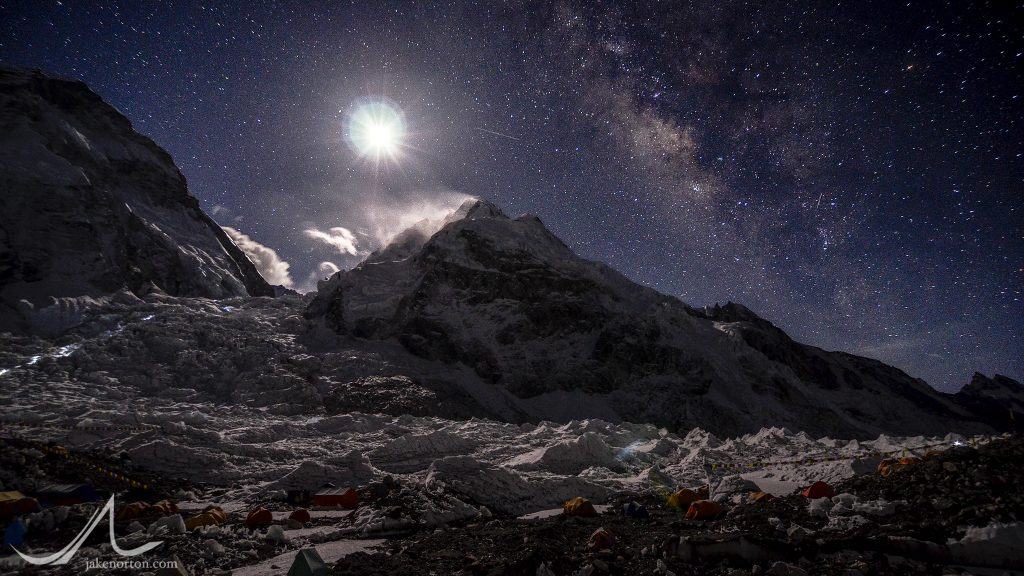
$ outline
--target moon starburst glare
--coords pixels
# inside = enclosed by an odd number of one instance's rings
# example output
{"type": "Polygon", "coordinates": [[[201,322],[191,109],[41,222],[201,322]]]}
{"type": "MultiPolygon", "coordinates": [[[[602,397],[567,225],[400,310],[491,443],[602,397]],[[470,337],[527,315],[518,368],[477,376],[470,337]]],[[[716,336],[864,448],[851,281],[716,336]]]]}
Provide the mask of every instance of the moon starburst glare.
{"type": "Polygon", "coordinates": [[[397,107],[385,101],[378,100],[361,103],[349,117],[347,131],[348,140],[358,154],[379,163],[384,160],[397,160],[403,147],[406,130],[403,115],[397,107]]]}

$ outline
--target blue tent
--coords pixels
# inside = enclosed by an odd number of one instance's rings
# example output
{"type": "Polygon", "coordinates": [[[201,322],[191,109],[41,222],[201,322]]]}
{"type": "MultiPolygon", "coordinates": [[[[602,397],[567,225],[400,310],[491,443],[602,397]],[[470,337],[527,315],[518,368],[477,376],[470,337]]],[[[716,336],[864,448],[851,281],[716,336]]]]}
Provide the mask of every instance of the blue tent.
{"type": "Polygon", "coordinates": [[[8,525],[4,533],[4,548],[6,549],[11,545],[17,546],[22,544],[27,530],[26,528],[20,519],[16,519],[8,525]]]}

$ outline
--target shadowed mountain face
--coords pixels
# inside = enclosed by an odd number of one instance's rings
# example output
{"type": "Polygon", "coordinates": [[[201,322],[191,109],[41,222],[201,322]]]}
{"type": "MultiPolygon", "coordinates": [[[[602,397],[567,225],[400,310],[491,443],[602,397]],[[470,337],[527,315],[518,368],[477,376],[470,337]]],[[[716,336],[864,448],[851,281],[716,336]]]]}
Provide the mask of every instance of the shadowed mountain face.
{"type": "Polygon", "coordinates": [[[558,418],[608,415],[682,428],[700,426],[725,432],[756,430],[764,425],[789,426],[806,431],[854,436],[884,432],[909,434],[986,428],[972,414],[952,398],[890,366],[866,358],[822,350],[795,342],[783,332],[738,304],[699,310],[632,282],[606,266],[577,257],[534,216],[509,218],[487,202],[469,201],[432,235],[412,230],[350,271],[341,271],[321,285],[305,316],[334,333],[372,340],[393,340],[418,357],[470,368],[477,378],[522,400],[528,416],[558,418]]]}
{"type": "Polygon", "coordinates": [[[1000,429],[1020,432],[1024,431],[1024,385],[1011,378],[997,374],[990,378],[976,372],[971,381],[954,396],[958,401],[979,415],[987,422],[1000,429]]]}
{"type": "Polygon", "coordinates": [[[18,328],[27,310],[47,305],[55,298],[103,294],[125,289],[137,291],[151,285],[172,295],[218,297],[274,294],[252,264],[212,219],[202,212],[169,155],[147,138],[134,131],[129,121],[80,82],[51,78],[39,73],[0,68],[0,217],[0,328],[18,328]]]}

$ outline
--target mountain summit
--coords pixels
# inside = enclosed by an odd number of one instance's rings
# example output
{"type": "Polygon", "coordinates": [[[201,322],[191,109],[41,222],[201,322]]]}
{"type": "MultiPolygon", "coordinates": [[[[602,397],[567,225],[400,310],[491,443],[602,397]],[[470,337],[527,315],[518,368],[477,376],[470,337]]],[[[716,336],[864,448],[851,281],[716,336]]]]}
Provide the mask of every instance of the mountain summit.
{"type": "Polygon", "coordinates": [[[370,340],[393,341],[418,358],[467,368],[465,388],[472,393],[484,386],[502,391],[527,418],[567,419],[595,416],[661,424],[675,428],[705,427],[726,433],[751,431],[766,426],[787,426],[812,432],[859,436],[883,432],[912,434],[985,428],[954,399],[881,362],[797,343],[769,322],[736,303],[701,310],[633,282],[607,266],[578,257],[534,216],[509,217],[491,203],[471,199],[454,212],[437,232],[410,244],[409,237],[370,256],[365,262],[322,283],[305,316],[335,334],[370,340]]]}

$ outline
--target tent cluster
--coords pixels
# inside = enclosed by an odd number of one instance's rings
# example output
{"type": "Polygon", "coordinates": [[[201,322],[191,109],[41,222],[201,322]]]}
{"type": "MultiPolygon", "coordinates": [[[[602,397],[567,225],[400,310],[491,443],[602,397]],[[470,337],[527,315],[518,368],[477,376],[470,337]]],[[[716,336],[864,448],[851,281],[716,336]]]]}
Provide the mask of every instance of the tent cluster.
{"type": "Polygon", "coordinates": [[[715,518],[724,512],[724,508],[719,504],[709,499],[710,491],[709,486],[705,485],[697,488],[680,488],[668,496],[667,503],[669,507],[686,511],[683,517],[693,520],[703,520],[715,518]]]}
{"type": "Polygon", "coordinates": [[[18,491],[7,491],[5,492],[0,492],[0,521],[5,521],[11,518],[35,512],[40,508],[39,503],[35,498],[31,498],[18,491]]]}
{"type": "MultiPolygon", "coordinates": [[[[685,519],[692,520],[710,520],[722,516],[726,511],[725,506],[716,499],[710,499],[708,485],[695,488],[680,487],[666,498],[667,507],[682,511],[685,519]]],[[[577,496],[565,502],[562,511],[564,516],[595,517],[599,515],[592,503],[585,498],[577,496]]],[[[811,499],[830,498],[835,496],[835,489],[826,482],[818,481],[803,489],[800,493],[806,498],[811,499]]],[[[622,505],[621,511],[623,516],[639,519],[649,518],[649,512],[645,506],[635,501],[629,501],[622,505]]],[[[751,504],[770,502],[775,498],[772,494],[762,491],[751,491],[747,493],[746,501],[751,504]]]]}
{"type": "Polygon", "coordinates": [[[695,489],[687,488],[681,488],[669,495],[667,502],[668,506],[675,508],[686,509],[693,503],[699,501],[709,499],[709,487],[706,485],[695,489]]]}
{"type": "Polygon", "coordinates": [[[158,516],[161,517],[179,513],[177,505],[169,500],[162,500],[154,504],[150,504],[146,502],[138,501],[130,503],[119,508],[116,514],[117,521],[129,521],[141,518],[158,516]]]}
{"type": "Polygon", "coordinates": [[[3,540],[4,550],[10,545],[22,545],[28,530],[28,524],[22,521],[22,517],[38,512],[44,509],[97,501],[100,497],[90,484],[45,484],[28,496],[19,491],[0,491],[0,523],[5,523],[3,540]]]}

